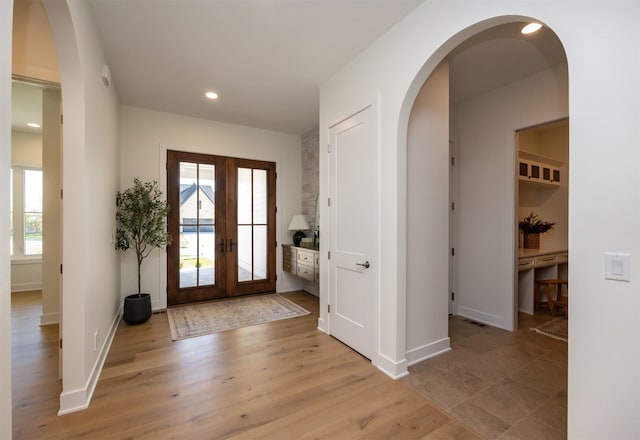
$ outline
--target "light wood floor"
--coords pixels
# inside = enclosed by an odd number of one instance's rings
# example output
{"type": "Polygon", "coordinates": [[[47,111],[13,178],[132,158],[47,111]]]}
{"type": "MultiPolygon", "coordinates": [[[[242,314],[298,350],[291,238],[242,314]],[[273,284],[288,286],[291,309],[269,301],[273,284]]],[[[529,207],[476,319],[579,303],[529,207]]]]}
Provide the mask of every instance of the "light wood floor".
{"type": "Polygon", "coordinates": [[[318,300],[313,296],[300,291],[284,295],[313,313],[306,316],[175,342],[171,341],[166,314],[155,314],[147,323],[136,326],[120,325],[90,406],[87,410],[60,417],[56,416],[60,389],[57,377],[57,326],[39,327],[39,292],[12,294],[13,416],[14,439],[193,439],[380,439],[475,439],[479,437],[401,382],[392,380],[372,366],[370,362],[336,340],[317,330],[318,300]]]}

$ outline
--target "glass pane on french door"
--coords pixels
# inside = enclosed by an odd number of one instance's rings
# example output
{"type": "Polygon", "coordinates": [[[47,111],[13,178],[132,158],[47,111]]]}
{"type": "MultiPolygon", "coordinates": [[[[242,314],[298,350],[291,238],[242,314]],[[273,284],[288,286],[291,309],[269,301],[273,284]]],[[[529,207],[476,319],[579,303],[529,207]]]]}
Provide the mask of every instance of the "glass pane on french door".
{"type": "Polygon", "coordinates": [[[180,207],[179,230],[179,242],[180,246],[179,257],[179,288],[215,285],[215,165],[186,162],[179,162],[179,199],[180,207]]]}
{"type": "Polygon", "coordinates": [[[238,282],[261,280],[267,280],[267,170],[238,167],[237,172],[237,239],[238,247],[237,251],[238,275],[238,282]]]}

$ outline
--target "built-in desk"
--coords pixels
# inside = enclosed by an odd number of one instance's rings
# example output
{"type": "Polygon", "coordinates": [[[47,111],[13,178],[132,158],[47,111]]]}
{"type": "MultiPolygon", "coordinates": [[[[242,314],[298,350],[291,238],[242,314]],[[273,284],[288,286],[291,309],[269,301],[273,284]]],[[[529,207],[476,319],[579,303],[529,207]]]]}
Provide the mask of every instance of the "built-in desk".
{"type": "MultiPolygon", "coordinates": [[[[534,314],[534,304],[535,280],[544,279],[555,279],[559,278],[564,279],[568,279],[568,253],[567,249],[526,249],[520,248],[518,256],[518,310],[525,313],[534,314]]],[[[547,300],[544,298],[540,298],[543,302],[547,300]]]]}

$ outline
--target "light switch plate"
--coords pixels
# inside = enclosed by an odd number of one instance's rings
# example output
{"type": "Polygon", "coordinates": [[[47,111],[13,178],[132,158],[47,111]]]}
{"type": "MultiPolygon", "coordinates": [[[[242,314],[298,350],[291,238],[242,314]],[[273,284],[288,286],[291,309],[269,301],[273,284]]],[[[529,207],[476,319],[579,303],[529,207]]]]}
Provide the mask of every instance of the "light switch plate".
{"type": "Polygon", "coordinates": [[[630,282],[630,277],[631,266],[630,261],[630,254],[626,253],[605,252],[605,279],[630,282]]]}

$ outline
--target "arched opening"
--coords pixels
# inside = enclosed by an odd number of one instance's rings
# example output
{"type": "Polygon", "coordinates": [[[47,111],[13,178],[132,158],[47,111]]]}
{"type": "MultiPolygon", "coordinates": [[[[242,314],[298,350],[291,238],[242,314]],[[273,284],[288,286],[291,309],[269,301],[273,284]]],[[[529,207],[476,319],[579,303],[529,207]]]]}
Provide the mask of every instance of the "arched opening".
{"type": "MultiPolygon", "coordinates": [[[[523,17],[500,17],[480,23],[459,33],[442,46],[425,64],[406,97],[401,115],[406,116],[407,135],[399,134],[399,146],[405,146],[406,186],[406,355],[409,365],[415,365],[412,376],[427,371],[426,377],[407,379],[408,384],[421,383],[423,394],[447,410],[463,405],[477,390],[460,393],[459,383],[451,378],[457,374],[466,374],[489,386],[495,375],[507,372],[496,368],[488,368],[491,372],[484,372],[475,367],[505,351],[498,339],[514,342],[517,336],[492,330],[490,326],[514,332],[518,330],[518,313],[533,313],[534,279],[566,277],[566,263],[544,266],[544,270],[531,269],[524,281],[518,269],[521,241],[517,226],[523,211],[554,197],[565,200],[563,212],[552,213],[546,207],[547,220],[555,222],[560,237],[538,251],[552,250],[567,252],[567,204],[568,194],[566,179],[555,186],[526,187],[526,202],[519,206],[520,185],[516,170],[519,154],[514,138],[521,129],[568,117],[568,81],[566,56],[558,37],[546,27],[538,35],[522,36],[519,31],[529,20],[523,17]],[[528,283],[532,292],[526,298],[518,294],[528,283]],[[420,361],[432,359],[428,367],[421,366],[420,361]],[[431,380],[439,387],[423,386],[431,380]],[[433,378],[434,371],[443,377],[433,378]]],[[[568,133],[560,156],[568,157],[568,133]]],[[[524,315],[528,332],[531,321],[524,315]]]]}
{"type": "Polygon", "coordinates": [[[36,386],[41,394],[56,398],[61,392],[58,380],[62,376],[59,343],[62,325],[60,312],[61,280],[60,276],[61,254],[61,201],[60,196],[61,162],[61,105],[58,63],[53,39],[44,7],[41,1],[21,1],[14,4],[13,17],[12,98],[11,121],[12,216],[11,305],[12,350],[15,355],[12,359],[13,401],[16,408],[24,406],[34,393],[36,386]],[[53,383],[54,387],[47,387],[28,379],[36,375],[53,383]]]}

